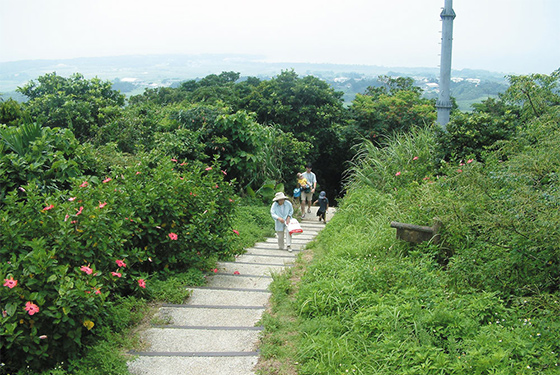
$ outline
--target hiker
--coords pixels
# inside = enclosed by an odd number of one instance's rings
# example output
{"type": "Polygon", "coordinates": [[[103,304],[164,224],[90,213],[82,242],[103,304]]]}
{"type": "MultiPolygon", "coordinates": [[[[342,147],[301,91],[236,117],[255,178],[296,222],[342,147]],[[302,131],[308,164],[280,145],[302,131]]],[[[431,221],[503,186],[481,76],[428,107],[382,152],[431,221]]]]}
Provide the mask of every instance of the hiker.
{"type": "Polygon", "coordinates": [[[304,178],[309,186],[307,189],[301,189],[301,206],[302,218],[304,218],[306,213],[305,208],[305,203],[307,200],[307,213],[311,213],[312,198],[316,188],[317,183],[317,179],[315,173],[311,172],[312,166],[310,162],[306,166],[306,172],[302,173],[303,178],[304,178]]]}
{"type": "Polygon", "coordinates": [[[326,214],[328,210],[329,205],[329,201],[327,197],[326,198],[326,193],[325,191],[321,191],[319,195],[319,199],[312,203],[315,204],[319,203],[319,208],[317,212],[317,216],[319,216],[319,221],[323,220],[324,223],[326,223],[326,214]]]}
{"type": "Polygon", "coordinates": [[[287,249],[290,253],[292,251],[291,244],[291,236],[287,228],[288,225],[293,214],[293,207],[291,203],[284,194],[283,192],[276,192],[270,212],[272,217],[275,221],[275,229],[278,240],[278,248],[283,251],[284,247],[284,242],[286,238],[287,249]]]}

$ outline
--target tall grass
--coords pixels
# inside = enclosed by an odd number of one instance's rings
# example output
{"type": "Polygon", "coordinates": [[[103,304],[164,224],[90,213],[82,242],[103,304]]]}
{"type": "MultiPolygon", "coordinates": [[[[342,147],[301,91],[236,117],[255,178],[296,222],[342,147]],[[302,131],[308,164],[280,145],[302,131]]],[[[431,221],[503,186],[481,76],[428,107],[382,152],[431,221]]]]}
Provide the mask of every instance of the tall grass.
{"type": "MultiPolygon", "coordinates": [[[[292,309],[295,353],[299,374],[556,374],[560,372],[560,310],[558,249],[560,187],[559,132],[548,133],[548,137],[534,136],[531,145],[521,139],[488,156],[485,164],[468,160],[444,163],[437,160],[437,146],[430,128],[418,128],[411,134],[389,140],[385,148],[377,148],[365,143],[348,176],[348,192],[342,201],[335,216],[321,233],[316,244],[314,261],[309,265],[293,298],[292,309]],[[393,220],[428,226],[435,216],[443,222],[442,242],[414,245],[398,240],[389,224],[393,220]]],[[[531,134],[546,134],[533,130],[531,134]]]]}

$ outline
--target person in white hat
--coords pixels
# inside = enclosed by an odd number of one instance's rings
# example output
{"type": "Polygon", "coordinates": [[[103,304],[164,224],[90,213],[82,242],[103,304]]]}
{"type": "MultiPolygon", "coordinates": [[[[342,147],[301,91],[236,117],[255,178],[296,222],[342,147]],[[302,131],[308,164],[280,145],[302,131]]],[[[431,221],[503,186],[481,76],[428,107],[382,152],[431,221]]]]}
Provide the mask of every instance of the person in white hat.
{"type": "Polygon", "coordinates": [[[291,236],[287,229],[287,223],[288,225],[293,214],[293,207],[291,203],[284,194],[283,192],[277,192],[274,197],[270,212],[272,217],[275,221],[275,230],[277,233],[279,249],[284,250],[284,241],[286,238],[287,250],[291,252],[291,236]]]}

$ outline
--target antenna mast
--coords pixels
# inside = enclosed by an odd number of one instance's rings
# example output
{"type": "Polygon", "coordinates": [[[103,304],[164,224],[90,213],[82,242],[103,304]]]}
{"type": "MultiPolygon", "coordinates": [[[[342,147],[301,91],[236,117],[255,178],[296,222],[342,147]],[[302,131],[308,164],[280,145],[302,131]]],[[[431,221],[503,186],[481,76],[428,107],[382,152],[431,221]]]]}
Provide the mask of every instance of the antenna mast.
{"type": "Polygon", "coordinates": [[[439,98],[436,103],[437,113],[437,121],[444,130],[450,119],[450,114],[452,107],[450,92],[451,69],[452,55],[453,25],[453,20],[455,19],[456,15],[452,7],[452,0],[445,0],[445,4],[440,16],[442,20],[442,40],[439,89],[440,88],[439,98]]]}

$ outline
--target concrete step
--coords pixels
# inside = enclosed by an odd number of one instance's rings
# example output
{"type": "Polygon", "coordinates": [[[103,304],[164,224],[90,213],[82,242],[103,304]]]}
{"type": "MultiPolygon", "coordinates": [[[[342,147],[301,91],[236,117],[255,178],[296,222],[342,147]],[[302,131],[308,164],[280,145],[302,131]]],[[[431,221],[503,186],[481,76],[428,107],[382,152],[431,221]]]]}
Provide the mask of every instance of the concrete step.
{"type": "Polygon", "coordinates": [[[243,309],[215,308],[199,308],[177,307],[163,307],[159,309],[158,316],[165,321],[172,325],[181,326],[209,326],[222,327],[220,326],[254,327],[260,319],[265,308],[259,309],[243,309]]]}
{"type": "Polygon", "coordinates": [[[263,264],[267,263],[272,264],[293,264],[295,260],[295,256],[292,251],[291,255],[287,250],[285,255],[276,255],[276,256],[257,254],[246,254],[239,256],[236,260],[236,262],[249,263],[258,263],[263,264]]]}
{"type": "MultiPolygon", "coordinates": [[[[292,246],[297,246],[299,250],[300,249],[303,248],[306,244],[310,242],[310,240],[302,238],[303,239],[299,239],[298,236],[293,236],[292,239],[292,246]]],[[[277,244],[278,243],[276,238],[271,238],[267,240],[268,245],[269,244],[277,244]]]]}
{"type": "Polygon", "coordinates": [[[222,375],[226,374],[235,375],[252,375],[256,374],[252,370],[259,360],[256,354],[252,356],[234,357],[140,357],[128,364],[128,369],[132,375],[222,375]]]}
{"type": "Polygon", "coordinates": [[[259,276],[238,275],[226,274],[215,274],[208,277],[206,286],[211,287],[223,288],[226,287],[232,287],[250,289],[267,289],[272,281],[271,277],[259,276]]]}
{"type": "Polygon", "coordinates": [[[286,266],[281,264],[277,265],[246,264],[241,263],[237,262],[219,262],[217,267],[220,272],[225,273],[232,274],[237,271],[242,275],[253,275],[258,276],[262,275],[269,276],[273,273],[277,273],[282,272],[286,266]]]}
{"type": "Polygon", "coordinates": [[[264,306],[267,302],[271,294],[269,291],[258,291],[258,292],[242,290],[226,290],[203,288],[205,289],[197,288],[192,290],[192,294],[188,302],[189,305],[214,305],[237,306],[264,306]]]}
{"type": "Polygon", "coordinates": [[[286,250],[279,250],[278,251],[277,246],[272,247],[268,246],[270,247],[261,247],[257,248],[255,247],[247,249],[245,250],[247,251],[246,255],[262,255],[267,256],[267,255],[271,256],[292,257],[296,257],[299,250],[298,251],[294,251],[291,253],[286,250]]]}
{"type": "Polygon", "coordinates": [[[256,344],[260,331],[252,329],[224,330],[190,329],[176,328],[151,328],[142,333],[141,338],[151,344],[144,354],[151,355],[148,353],[185,353],[226,352],[252,352],[256,350],[256,344]]]}

